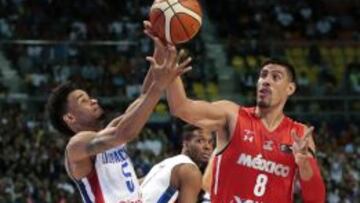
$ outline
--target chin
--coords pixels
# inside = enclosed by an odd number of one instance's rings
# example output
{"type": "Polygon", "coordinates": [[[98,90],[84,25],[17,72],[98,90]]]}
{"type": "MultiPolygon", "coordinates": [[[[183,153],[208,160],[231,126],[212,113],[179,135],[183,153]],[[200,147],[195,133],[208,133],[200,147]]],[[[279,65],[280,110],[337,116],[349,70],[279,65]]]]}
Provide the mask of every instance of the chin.
{"type": "Polygon", "coordinates": [[[258,100],[257,105],[258,107],[263,108],[267,108],[271,106],[270,103],[271,102],[259,101],[258,100]]]}

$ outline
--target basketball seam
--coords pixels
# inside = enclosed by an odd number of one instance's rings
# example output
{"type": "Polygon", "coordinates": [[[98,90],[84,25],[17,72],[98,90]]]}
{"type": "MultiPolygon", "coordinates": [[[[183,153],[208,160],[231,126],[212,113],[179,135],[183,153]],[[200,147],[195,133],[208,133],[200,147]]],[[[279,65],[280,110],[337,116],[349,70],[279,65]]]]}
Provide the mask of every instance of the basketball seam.
{"type": "Polygon", "coordinates": [[[160,9],[157,8],[155,9],[161,11],[161,14],[157,16],[154,20],[154,24],[157,23],[158,19],[162,16],[161,15],[165,16],[165,12],[160,9]]]}
{"type": "MultiPolygon", "coordinates": [[[[169,7],[163,10],[158,8],[157,8],[153,10],[157,10],[161,11],[162,15],[164,16],[165,16],[165,12],[169,9],[171,9],[173,5],[179,4],[179,2],[176,2],[170,5],[171,4],[167,1],[169,0],[166,0],[166,1],[169,6],[169,7]]],[[[158,15],[154,20],[154,25],[156,23],[161,16],[161,15],[158,15]]],[[[174,14],[175,16],[175,13],[174,14]]]]}
{"type": "MultiPolygon", "coordinates": [[[[187,16],[192,18],[193,19],[201,25],[201,22],[197,21],[199,20],[197,19],[191,15],[187,15],[187,16]]],[[[181,12],[176,13],[179,14],[187,14],[189,13],[181,12]]],[[[181,22],[180,19],[179,21],[181,22]]],[[[189,37],[191,37],[190,35],[189,37]]],[[[186,30],[186,29],[185,28],[185,30],[186,30]]]]}
{"type": "MultiPolygon", "coordinates": [[[[173,8],[168,1],[169,0],[166,0],[166,1],[173,12],[174,15],[180,23],[181,27],[182,27],[188,39],[190,39],[190,36],[187,30],[180,19],[177,15],[177,14],[173,8]]],[[[171,37],[171,32],[170,35],[171,37]]]]}
{"type": "MultiPolygon", "coordinates": [[[[185,1],[187,0],[179,0],[178,3],[182,5],[181,6],[188,9],[193,11],[193,12],[197,13],[193,10],[192,9],[192,8],[186,5],[181,4],[181,2],[185,1]]],[[[202,9],[200,7],[200,13],[202,13],[202,9]]],[[[200,15],[199,13],[198,15],[200,15]]]]}

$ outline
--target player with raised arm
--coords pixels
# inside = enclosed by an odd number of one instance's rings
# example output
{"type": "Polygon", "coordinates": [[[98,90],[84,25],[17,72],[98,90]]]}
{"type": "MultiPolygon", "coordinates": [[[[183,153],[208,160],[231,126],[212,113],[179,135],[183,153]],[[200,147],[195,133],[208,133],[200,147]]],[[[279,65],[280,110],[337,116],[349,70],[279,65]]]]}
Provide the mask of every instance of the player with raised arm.
{"type": "Polygon", "coordinates": [[[175,47],[169,45],[160,52],[157,48],[160,40],[155,37],[155,49],[153,57],[147,57],[147,60],[152,64],[144,81],[142,94],[127,109],[125,113],[114,119],[105,127],[102,122],[103,112],[96,99],[90,97],[87,92],[74,86],[70,83],[60,85],[53,91],[48,100],[47,108],[52,125],[60,132],[71,137],[66,147],[65,154],[65,162],[67,171],[69,175],[76,183],[81,193],[84,202],[89,203],[93,202],[100,203],[115,203],[142,202],[141,193],[139,189],[139,184],[130,159],[127,154],[125,148],[126,143],[134,139],[140,132],[150,116],[162,93],[167,87],[178,75],[182,74],[188,70],[187,66],[190,61],[190,59],[178,66],[176,62],[177,54],[175,47]]]}
{"type": "Polygon", "coordinates": [[[294,69],[291,65],[281,61],[269,60],[262,65],[257,83],[256,107],[245,107],[226,100],[210,102],[189,99],[186,95],[180,76],[167,88],[167,98],[172,114],[193,125],[217,131],[217,153],[213,162],[211,189],[211,202],[216,203],[243,202],[267,202],[288,203],[293,202],[293,192],[295,179],[299,178],[302,192],[302,198],[304,202],[325,202],[325,188],[315,156],[315,146],[312,136],[313,128],[295,121],[284,114],[283,110],[288,98],[296,91],[296,77],[294,69]]]}

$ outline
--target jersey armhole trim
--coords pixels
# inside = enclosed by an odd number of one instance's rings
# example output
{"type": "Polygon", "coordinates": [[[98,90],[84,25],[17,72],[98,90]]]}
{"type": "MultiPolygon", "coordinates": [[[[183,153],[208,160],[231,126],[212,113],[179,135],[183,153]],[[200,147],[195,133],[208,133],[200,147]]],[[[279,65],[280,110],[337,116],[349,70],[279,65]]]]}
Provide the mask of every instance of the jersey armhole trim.
{"type": "Polygon", "coordinates": [[[66,149],[65,152],[65,159],[66,163],[65,168],[69,177],[75,182],[78,182],[82,180],[80,179],[91,177],[93,174],[94,176],[95,169],[96,155],[94,159],[93,157],[90,158],[92,163],[92,168],[90,172],[85,176],[79,179],[74,177],[72,173],[72,172],[69,159],[68,158],[68,153],[66,149]]]}
{"type": "MultiPolygon", "coordinates": [[[[236,132],[238,125],[238,119],[240,119],[240,114],[243,107],[244,106],[239,105],[239,107],[237,113],[238,114],[236,120],[235,128],[233,134],[228,136],[231,138],[230,139],[226,146],[222,149],[214,154],[216,155],[214,156],[217,156],[223,154],[223,153],[229,146],[232,142],[234,138],[234,135],[232,135],[236,132]]],[[[229,134],[231,133],[229,132],[228,132],[229,134]]]]}

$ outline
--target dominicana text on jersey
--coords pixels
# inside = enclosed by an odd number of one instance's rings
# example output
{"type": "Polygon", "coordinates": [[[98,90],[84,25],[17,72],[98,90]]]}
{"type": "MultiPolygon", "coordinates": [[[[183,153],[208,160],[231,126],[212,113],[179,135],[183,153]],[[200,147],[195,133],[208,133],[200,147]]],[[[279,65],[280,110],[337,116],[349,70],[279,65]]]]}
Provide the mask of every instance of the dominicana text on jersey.
{"type": "Polygon", "coordinates": [[[86,177],[77,182],[80,191],[84,202],[87,203],[142,203],[141,194],[137,177],[134,170],[132,163],[126,151],[124,146],[121,146],[96,155],[94,166],[94,170],[86,177]]]}

